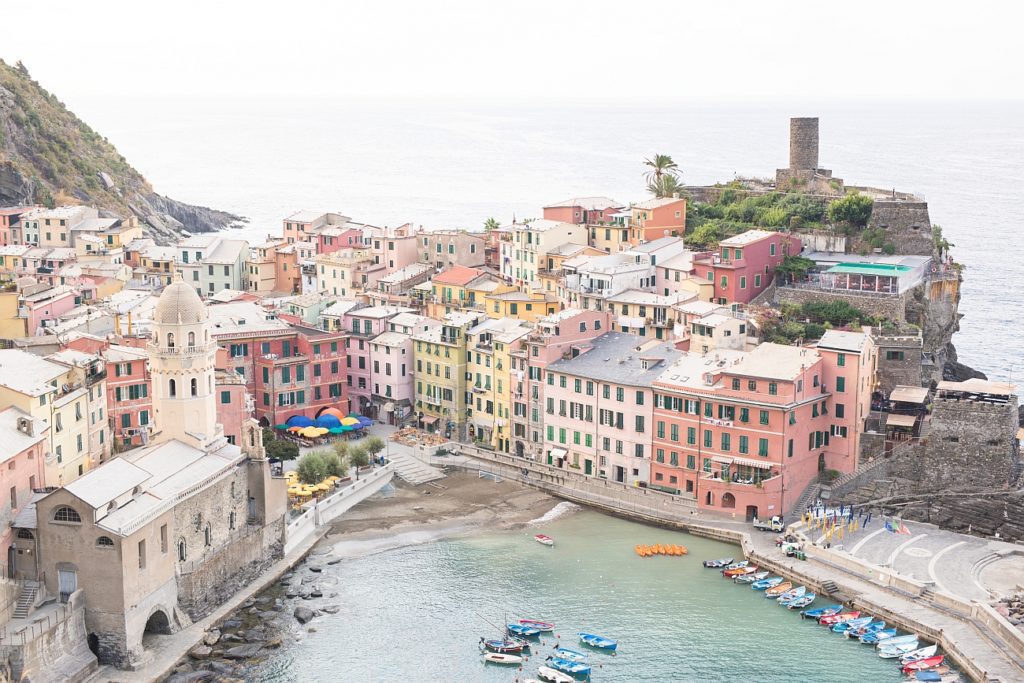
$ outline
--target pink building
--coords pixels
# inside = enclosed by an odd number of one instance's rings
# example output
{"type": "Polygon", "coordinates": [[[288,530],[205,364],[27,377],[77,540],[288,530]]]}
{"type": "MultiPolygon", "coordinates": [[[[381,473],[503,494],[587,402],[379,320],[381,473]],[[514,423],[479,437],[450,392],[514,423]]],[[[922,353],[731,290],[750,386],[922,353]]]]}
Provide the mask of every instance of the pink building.
{"type": "MultiPolygon", "coordinates": [[[[380,403],[374,404],[372,397],[374,393],[372,383],[372,347],[371,340],[386,331],[388,320],[398,314],[410,312],[414,309],[391,306],[374,306],[349,311],[344,318],[345,329],[349,332],[347,351],[349,397],[352,410],[374,418],[380,403]]],[[[410,367],[412,361],[406,361],[410,367]]]]}
{"type": "Polygon", "coordinates": [[[239,375],[227,366],[228,353],[226,349],[219,348],[217,352],[217,370],[215,374],[215,391],[217,420],[222,426],[228,442],[232,444],[239,444],[241,439],[243,422],[252,416],[254,405],[252,399],[246,390],[245,380],[239,375]]]}
{"type": "Polygon", "coordinates": [[[363,232],[361,228],[353,228],[332,227],[319,230],[316,235],[317,254],[327,254],[344,248],[361,248],[363,244],[363,232]]]}
{"type": "Polygon", "coordinates": [[[0,411],[0,493],[3,503],[0,507],[0,556],[4,558],[7,566],[13,568],[20,564],[14,554],[12,524],[19,513],[30,501],[34,489],[45,487],[45,459],[49,437],[49,427],[46,421],[35,418],[12,406],[0,411]]]}
{"type": "Polygon", "coordinates": [[[33,291],[24,295],[22,306],[26,309],[27,325],[27,331],[30,336],[42,333],[44,322],[54,320],[76,307],[77,291],[69,286],[61,286],[45,288],[40,291],[34,291],[36,286],[23,290],[26,292],[33,291]]]}
{"type": "Polygon", "coordinates": [[[394,230],[384,229],[381,236],[374,235],[370,237],[370,247],[376,263],[384,264],[388,271],[395,271],[418,261],[418,241],[416,235],[412,233],[412,226],[408,224],[394,230]]]}
{"type": "Polygon", "coordinates": [[[124,449],[147,444],[149,435],[155,428],[151,391],[151,380],[148,364],[148,352],[144,349],[113,344],[100,352],[106,363],[107,373],[107,412],[114,442],[124,449]]]}
{"type": "Polygon", "coordinates": [[[620,211],[624,205],[608,197],[578,197],[568,199],[543,207],[543,219],[575,224],[592,225],[603,223],[612,223],[614,214],[620,211]]]}
{"type": "Polygon", "coordinates": [[[592,340],[609,332],[611,323],[610,314],[606,311],[575,309],[569,308],[538,320],[535,330],[527,338],[522,348],[511,353],[513,394],[512,431],[514,452],[520,456],[528,455],[535,459],[544,458],[545,388],[544,372],[549,365],[589,346],[592,340]]]}
{"type": "Polygon", "coordinates": [[[414,403],[413,343],[412,335],[442,326],[441,321],[413,313],[398,313],[387,321],[387,330],[370,341],[371,387],[371,399],[375,407],[378,419],[393,424],[398,424],[408,415],[414,403]]]}
{"type": "Polygon", "coordinates": [[[698,277],[704,277],[714,284],[714,301],[723,304],[746,304],[767,288],[774,276],[774,269],[786,256],[799,254],[802,247],[800,237],[760,229],[748,231],[720,242],[718,253],[708,258],[695,260],[698,277]]]}
{"type": "Polygon", "coordinates": [[[670,343],[654,341],[646,342],[628,334],[610,333],[594,339],[576,355],[555,361],[544,371],[545,463],[578,471],[585,475],[609,479],[624,484],[647,482],[650,476],[652,415],[653,406],[652,386],[665,369],[683,354],[670,343]]]}

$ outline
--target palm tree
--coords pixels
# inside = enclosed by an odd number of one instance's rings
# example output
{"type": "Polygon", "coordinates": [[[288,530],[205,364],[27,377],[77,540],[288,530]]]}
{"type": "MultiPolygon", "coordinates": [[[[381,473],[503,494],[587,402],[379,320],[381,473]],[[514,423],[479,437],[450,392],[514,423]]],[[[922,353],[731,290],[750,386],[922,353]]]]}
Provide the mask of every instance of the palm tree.
{"type": "Polygon", "coordinates": [[[678,194],[682,195],[684,191],[683,184],[677,175],[666,173],[658,180],[651,179],[648,183],[647,190],[657,198],[672,197],[678,194]]]}
{"type": "Polygon", "coordinates": [[[490,232],[500,227],[499,221],[493,217],[488,217],[483,224],[483,228],[485,232],[490,232]]]}
{"type": "Polygon", "coordinates": [[[669,155],[655,154],[649,159],[644,159],[644,165],[652,169],[645,176],[649,183],[653,181],[659,182],[664,174],[674,175],[679,168],[669,155]]]}

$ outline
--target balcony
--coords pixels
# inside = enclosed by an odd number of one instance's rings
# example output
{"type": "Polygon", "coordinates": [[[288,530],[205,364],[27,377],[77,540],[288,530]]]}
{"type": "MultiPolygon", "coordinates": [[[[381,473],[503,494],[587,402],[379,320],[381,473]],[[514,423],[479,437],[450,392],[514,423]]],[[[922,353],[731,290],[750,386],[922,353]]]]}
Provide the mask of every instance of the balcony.
{"type": "Polygon", "coordinates": [[[85,379],[86,386],[90,387],[94,385],[99,382],[103,381],[107,376],[107,372],[105,368],[104,370],[97,372],[88,374],[85,379]]]}

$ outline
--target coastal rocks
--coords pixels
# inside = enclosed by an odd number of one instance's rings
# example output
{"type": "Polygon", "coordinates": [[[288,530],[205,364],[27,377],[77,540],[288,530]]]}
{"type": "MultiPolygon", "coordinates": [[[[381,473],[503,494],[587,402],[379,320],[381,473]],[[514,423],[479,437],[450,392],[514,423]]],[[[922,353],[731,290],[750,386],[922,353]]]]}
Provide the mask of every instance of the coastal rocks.
{"type": "Polygon", "coordinates": [[[293,615],[300,624],[306,624],[314,618],[315,614],[313,610],[302,606],[300,606],[295,608],[293,615]]]}
{"type": "Polygon", "coordinates": [[[1004,598],[994,606],[995,610],[1007,619],[1012,624],[1024,632],[1024,594],[1019,594],[1004,598]]]}
{"type": "Polygon", "coordinates": [[[216,645],[220,641],[221,637],[221,633],[219,629],[213,629],[206,633],[203,639],[203,644],[209,646],[216,645]]]}
{"type": "Polygon", "coordinates": [[[251,643],[234,647],[227,650],[222,653],[222,657],[229,659],[247,659],[253,657],[263,649],[263,643],[251,643]]]}
{"type": "Polygon", "coordinates": [[[176,673],[169,677],[165,683],[198,683],[204,681],[210,681],[217,675],[214,671],[206,670],[199,671],[176,673]]]}
{"type": "Polygon", "coordinates": [[[320,608],[320,612],[321,611],[327,614],[337,614],[341,609],[341,605],[332,604],[334,605],[328,605],[320,608]]]}
{"type": "Polygon", "coordinates": [[[204,660],[210,657],[213,651],[211,647],[204,645],[198,645],[190,650],[189,655],[191,658],[199,660],[204,660]]]}

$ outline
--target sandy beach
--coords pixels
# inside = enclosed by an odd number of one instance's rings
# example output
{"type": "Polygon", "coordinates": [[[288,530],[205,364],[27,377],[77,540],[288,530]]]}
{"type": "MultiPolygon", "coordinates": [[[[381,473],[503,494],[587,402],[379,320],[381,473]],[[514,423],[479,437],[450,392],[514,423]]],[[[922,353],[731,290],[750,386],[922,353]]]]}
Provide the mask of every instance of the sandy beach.
{"type": "Polygon", "coordinates": [[[394,494],[386,496],[376,496],[359,504],[334,523],[328,533],[319,543],[313,554],[340,557],[351,557],[473,532],[483,529],[510,529],[522,526],[549,513],[560,502],[556,498],[516,482],[482,479],[474,472],[456,472],[432,484],[413,486],[396,479],[394,494]]]}

